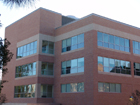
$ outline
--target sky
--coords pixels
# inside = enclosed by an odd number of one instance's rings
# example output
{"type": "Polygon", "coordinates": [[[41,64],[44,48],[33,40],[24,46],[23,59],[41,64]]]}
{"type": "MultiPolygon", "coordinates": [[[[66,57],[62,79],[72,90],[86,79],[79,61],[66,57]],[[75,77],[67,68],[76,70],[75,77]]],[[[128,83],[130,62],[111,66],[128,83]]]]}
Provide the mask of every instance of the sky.
{"type": "Polygon", "coordinates": [[[0,12],[1,16],[0,19],[4,27],[0,28],[0,37],[4,38],[5,31],[5,27],[6,27],[16,21],[25,16],[31,12],[41,7],[54,11],[66,16],[68,15],[72,15],[78,18],[81,18],[92,13],[93,13],[110,18],[118,21],[132,25],[138,27],[140,27],[140,0],[39,0],[34,5],[30,7],[12,8],[12,9],[1,2],[0,3],[0,12]]]}

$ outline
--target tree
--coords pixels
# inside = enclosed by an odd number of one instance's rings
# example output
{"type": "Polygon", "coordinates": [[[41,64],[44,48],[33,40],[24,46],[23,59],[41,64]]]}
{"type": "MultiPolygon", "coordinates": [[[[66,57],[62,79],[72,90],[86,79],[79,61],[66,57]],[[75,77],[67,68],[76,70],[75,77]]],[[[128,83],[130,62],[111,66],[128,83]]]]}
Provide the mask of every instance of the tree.
{"type": "Polygon", "coordinates": [[[11,7],[15,6],[20,7],[29,6],[34,4],[35,2],[36,1],[38,0],[1,0],[0,1],[4,2],[2,3],[4,4],[11,7]]]}
{"type": "MultiPolygon", "coordinates": [[[[2,71],[2,76],[4,76],[8,71],[9,70],[5,67],[10,60],[12,59],[13,55],[12,51],[11,53],[9,49],[8,51],[8,45],[9,47],[10,43],[7,39],[1,39],[0,37],[0,68],[2,71]]],[[[9,82],[5,80],[1,80],[0,83],[0,104],[5,102],[6,100],[6,96],[3,94],[1,94],[1,91],[3,87],[3,85],[5,82],[9,82]]]]}
{"type": "Polygon", "coordinates": [[[130,98],[128,105],[138,105],[139,104],[140,92],[140,91],[136,90],[134,91],[136,92],[133,92],[130,98]]]}

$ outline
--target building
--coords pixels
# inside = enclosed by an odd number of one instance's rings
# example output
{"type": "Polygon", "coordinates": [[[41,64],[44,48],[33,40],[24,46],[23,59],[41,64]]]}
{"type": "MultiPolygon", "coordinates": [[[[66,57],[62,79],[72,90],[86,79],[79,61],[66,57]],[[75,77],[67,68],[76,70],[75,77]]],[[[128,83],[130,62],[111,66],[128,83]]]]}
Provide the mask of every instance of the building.
{"type": "Polygon", "coordinates": [[[13,59],[9,62],[7,66],[10,71],[2,78],[8,80],[9,82],[5,84],[2,92],[6,94],[8,100],[5,105],[126,105],[129,103],[129,99],[131,95],[136,89],[140,89],[140,43],[140,29],[136,27],[123,23],[94,14],[91,14],[83,18],[77,20],[67,17],[55,12],[41,8],[40,8],[35,11],[12,24],[6,28],[5,36],[11,43],[9,48],[14,54],[13,59]]]}

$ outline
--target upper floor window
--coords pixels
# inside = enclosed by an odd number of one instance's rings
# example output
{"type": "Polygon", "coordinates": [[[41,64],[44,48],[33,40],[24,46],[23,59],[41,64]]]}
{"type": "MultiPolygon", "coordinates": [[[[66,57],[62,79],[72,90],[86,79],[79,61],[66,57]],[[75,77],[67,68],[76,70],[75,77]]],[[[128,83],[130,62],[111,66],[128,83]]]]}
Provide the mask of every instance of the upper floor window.
{"type": "Polygon", "coordinates": [[[67,61],[62,62],[62,68],[61,66],[62,73],[60,74],[69,74],[81,72],[84,72],[84,57],[82,58],[80,58],[67,61]]]}
{"type": "Polygon", "coordinates": [[[15,90],[14,97],[17,98],[34,98],[35,96],[35,84],[30,84],[32,85],[25,85],[19,86],[15,86],[15,90]]]}
{"type": "Polygon", "coordinates": [[[41,74],[44,75],[53,75],[53,63],[42,62],[41,70],[41,74]]]}
{"type": "Polygon", "coordinates": [[[98,46],[106,47],[109,48],[117,50],[125,51],[126,52],[130,52],[130,49],[129,40],[127,39],[115,36],[100,32],[97,32],[98,38],[98,46]]]}
{"type": "Polygon", "coordinates": [[[134,63],[134,75],[140,76],[140,63],[134,63]]]}
{"type": "Polygon", "coordinates": [[[115,59],[103,57],[98,56],[98,71],[109,72],[117,73],[126,74],[131,74],[130,62],[128,61],[126,61],[115,59]]]}
{"type": "Polygon", "coordinates": [[[44,98],[51,98],[53,94],[53,85],[51,85],[41,84],[41,97],[44,98]]]}
{"type": "Polygon", "coordinates": [[[65,52],[73,50],[80,48],[83,48],[84,46],[84,34],[81,34],[76,36],[63,40],[62,43],[62,52],[65,52]]]}
{"type": "Polygon", "coordinates": [[[106,83],[98,82],[98,92],[112,92],[121,93],[121,84],[110,83],[106,83]]]}
{"type": "Polygon", "coordinates": [[[19,66],[16,67],[16,79],[18,77],[22,77],[29,76],[36,75],[36,62],[28,64],[25,65],[19,66]]]}
{"type": "Polygon", "coordinates": [[[138,54],[140,54],[140,42],[134,41],[133,42],[133,53],[138,54]]]}
{"type": "Polygon", "coordinates": [[[61,91],[62,93],[71,92],[84,92],[84,82],[80,82],[82,83],[77,83],[63,84],[61,86],[61,91]]]}
{"type": "Polygon", "coordinates": [[[47,41],[43,40],[42,43],[42,53],[50,54],[54,54],[54,42],[47,41]]]}
{"type": "Polygon", "coordinates": [[[37,41],[34,41],[34,42],[27,44],[23,46],[17,48],[17,58],[21,58],[35,53],[37,52],[37,41]]]}

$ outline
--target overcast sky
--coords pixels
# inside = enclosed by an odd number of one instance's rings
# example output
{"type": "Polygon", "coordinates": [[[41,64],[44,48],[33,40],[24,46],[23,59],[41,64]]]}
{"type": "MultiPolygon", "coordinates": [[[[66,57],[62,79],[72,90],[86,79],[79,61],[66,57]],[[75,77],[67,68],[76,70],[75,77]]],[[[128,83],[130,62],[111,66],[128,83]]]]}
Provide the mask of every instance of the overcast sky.
{"type": "Polygon", "coordinates": [[[4,33],[5,27],[16,21],[26,15],[40,7],[41,7],[60,13],[65,16],[69,15],[73,15],[79,18],[83,17],[92,13],[96,13],[96,14],[110,18],[125,23],[138,27],[140,27],[140,0],[41,0],[37,2],[36,2],[35,6],[28,8],[15,8],[11,9],[0,2],[0,12],[1,16],[0,19],[4,27],[0,28],[0,37],[4,38],[4,33]]]}

